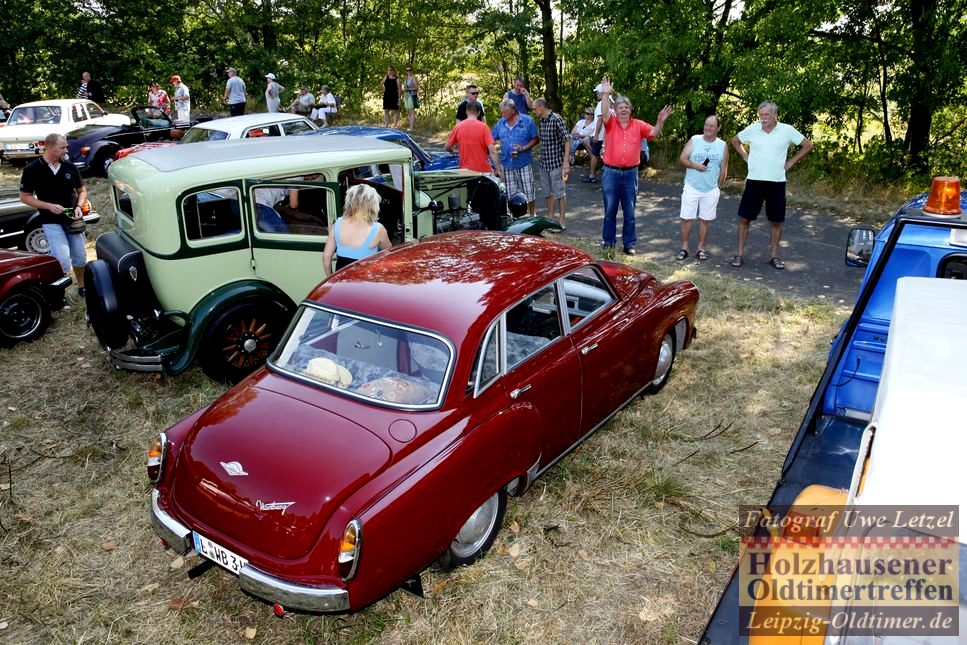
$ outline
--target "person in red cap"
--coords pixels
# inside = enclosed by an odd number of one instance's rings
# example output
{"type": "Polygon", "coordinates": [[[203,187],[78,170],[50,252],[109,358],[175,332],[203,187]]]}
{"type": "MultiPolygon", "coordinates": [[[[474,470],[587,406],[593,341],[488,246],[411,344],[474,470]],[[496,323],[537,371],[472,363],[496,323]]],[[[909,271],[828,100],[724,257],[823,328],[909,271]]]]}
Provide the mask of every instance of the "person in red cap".
{"type": "Polygon", "coordinates": [[[180,76],[174,75],[170,77],[169,81],[175,88],[173,98],[176,110],[176,122],[181,123],[190,123],[190,94],[188,86],[183,83],[180,76]]]}

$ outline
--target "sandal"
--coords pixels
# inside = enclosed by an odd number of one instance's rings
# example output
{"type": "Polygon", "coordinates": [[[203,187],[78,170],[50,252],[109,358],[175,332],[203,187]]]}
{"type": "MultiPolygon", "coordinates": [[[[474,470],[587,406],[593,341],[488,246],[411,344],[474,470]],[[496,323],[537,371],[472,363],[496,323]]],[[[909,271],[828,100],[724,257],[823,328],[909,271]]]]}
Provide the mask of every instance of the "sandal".
{"type": "Polygon", "coordinates": [[[597,178],[593,177],[586,177],[582,179],[583,184],[584,183],[596,183],[598,182],[597,178]]]}
{"type": "Polygon", "coordinates": [[[783,270],[785,267],[784,262],[778,257],[772,257],[769,261],[769,263],[774,269],[779,270],[783,270]]]}
{"type": "Polygon", "coordinates": [[[708,255],[706,251],[703,249],[698,249],[696,256],[699,261],[705,261],[708,259],[708,255]]]}
{"type": "Polygon", "coordinates": [[[681,249],[676,255],[676,260],[681,261],[685,260],[688,256],[689,254],[687,250],[688,249],[681,249]]]}
{"type": "Polygon", "coordinates": [[[744,266],[744,257],[741,255],[737,255],[732,258],[730,265],[736,268],[744,266]]]}

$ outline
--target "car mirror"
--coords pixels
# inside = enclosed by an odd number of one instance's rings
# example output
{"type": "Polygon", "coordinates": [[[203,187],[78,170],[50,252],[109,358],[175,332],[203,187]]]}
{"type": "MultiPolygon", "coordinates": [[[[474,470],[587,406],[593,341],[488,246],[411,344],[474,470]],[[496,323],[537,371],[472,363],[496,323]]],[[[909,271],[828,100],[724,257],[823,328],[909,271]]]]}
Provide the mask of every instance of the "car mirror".
{"type": "Polygon", "coordinates": [[[850,230],[847,243],[845,258],[846,265],[852,267],[864,267],[868,266],[873,250],[875,236],[875,232],[872,228],[864,227],[857,227],[850,230]]]}

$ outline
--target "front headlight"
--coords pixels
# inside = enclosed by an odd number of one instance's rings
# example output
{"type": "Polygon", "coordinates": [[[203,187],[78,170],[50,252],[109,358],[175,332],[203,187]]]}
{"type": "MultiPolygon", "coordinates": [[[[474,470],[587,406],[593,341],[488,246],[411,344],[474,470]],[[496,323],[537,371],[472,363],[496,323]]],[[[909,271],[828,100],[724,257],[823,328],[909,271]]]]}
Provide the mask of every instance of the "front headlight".
{"type": "Polygon", "coordinates": [[[350,580],[354,575],[357,568],[361,546],[361,526],[358,520],[353,519],[345,528],[340,544],[338,558],[339,573],[344,580],[350,580]]]}
{"type": "Polygon", "coordinates": [[[147,475],[150,482],[154,484],[160,480],[162,475],[168,446],[168,440],[166,435],[163,431],[152,442],[147,452],[147,475]]]}

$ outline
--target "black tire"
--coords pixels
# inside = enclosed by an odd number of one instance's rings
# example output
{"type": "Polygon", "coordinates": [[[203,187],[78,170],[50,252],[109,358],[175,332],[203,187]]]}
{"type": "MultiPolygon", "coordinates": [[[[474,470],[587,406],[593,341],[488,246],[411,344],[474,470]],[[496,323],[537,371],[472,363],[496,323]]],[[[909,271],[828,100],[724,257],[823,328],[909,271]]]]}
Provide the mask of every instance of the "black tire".
{"type": "Polygon", "coordinates": [[[21,341],[34,341],[42,335],[51,321],[51,310],[43,292],[37,287],[33,285],[24,285],[10,292],[0,302],[0,344],[9,347],[21,341]]]}
{"type": "Polygon", "coordinates": [[[216,317],[206,328],[199,351],[199,361],[205,374],[214,380],[236,383],[263,365],[280,340],[291,316],[289,311],[280,303],[265,298],[245,301],[231,305],[216,317]]]}
{"type": "Polygon", "coordinates": [[[96,155],[90,167],[93,174],[104,177],[108,177],[108,170],[113,161],[113,156],[115,152],[113,149],[101,149],[96,155]]]}
{"type": "Polygon", "coordinates": [[[436,563],[439,568],[445,571],[450,571],[460,566],[469,565],[481,558],[491,547],[502,526],[507,504],[507,494],[505,489],[501,488],[485,501],[466,521],[447,549],[438,559],[436,563]]]}
{"type": "Polygon", "coordinates": [[[105,260],[95,260],[87,264],[85,271],[85,299],[87,311],[87,318],[100,343],[105,347],[117,349],[123,348],[128,342],[129,328],[125,317],[122,312],[114,285],[110,268],[105,260]]]}
{"type": "Polygon", "coordinates": [[[46,255],[50,254],[49,243],[43,231],[41,225],[37,224],[24,231],[24,237],[20,247],[25,251],[46,255]]]}
{"type": "Polygon", "coordinates": [[[676,355],[676,347],[674,334],[671,330],[664,334],[660,347],[655,374],[646,389],[646,393],[650,394],[654,394],[660,391],[668,381],[670,377],[676,355]]]}

